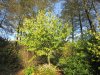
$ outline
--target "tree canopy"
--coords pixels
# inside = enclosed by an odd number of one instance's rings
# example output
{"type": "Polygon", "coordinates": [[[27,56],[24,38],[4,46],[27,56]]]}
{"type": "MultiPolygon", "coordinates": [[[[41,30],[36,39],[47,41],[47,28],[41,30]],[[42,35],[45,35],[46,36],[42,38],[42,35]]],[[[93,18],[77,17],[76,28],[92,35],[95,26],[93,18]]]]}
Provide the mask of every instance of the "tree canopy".
{"type": "MultiPolygon", "coordinates": [[[[47,55],[48,57],[49,58],[51,57],[49,56],[53,55],[53,53],[60,49],[60,47],[64,45],[64,42],[68,41],[66,40],[67,36],[71,33],[69,33],[70,31],[70,27],[67,26],[69,26],[68,23],[63,23],[62,20],[61,20],[57,17],[51,13],[50,12],[46,13],[44,11],[40,11],[35,19],[34,18],[30,19],[28,19],[26,18],[23,23],[22,27],[20,29],[21,34],[20,32],[19,35],[21,39],[20,41],[19,39],[19,43],[25,46],[27,46],[27,50],[35,52],[36,55],[47,55]]],[[[50,61],[49,59],[48,60],[50,61]]]]}

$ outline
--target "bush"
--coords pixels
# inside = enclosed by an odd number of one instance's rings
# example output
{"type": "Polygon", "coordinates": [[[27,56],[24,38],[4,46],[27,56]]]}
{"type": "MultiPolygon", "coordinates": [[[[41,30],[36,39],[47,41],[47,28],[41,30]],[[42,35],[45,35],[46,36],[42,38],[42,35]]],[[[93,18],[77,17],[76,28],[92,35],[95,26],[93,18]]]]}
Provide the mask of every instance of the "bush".
{"type": "Polygon", "coordinates": [[[90,71],[91,69],[90,65],[88,64],[90,64],[87,58],[87,54],[84,47],[86,47],[83,41],[79,41],[76,43],[69,43],[65,45],[64,53],[63,53],[61,58],[59,59],[59,63],[61,68],[63,71],[65,75],[91,75],[90,71]]]}
{"type": "Polygon", "coordinates": [[[25,75],[60,75],[60,74],[55,66],[46,64],[38,66],[32,66],[34,67],[31,66],[27,67],[24,71],[25,75]]]}
{"type": "Polygon", "coordinates": [[[58,75],[58,73],[56,67],[52,65],[44,64],[46,65],[39,66],[37,71],[36,75],[58,75]]]}
{"type": "Polygon", "coordinates": [[[32,75],[33,72],[34,74],[35,68],[36,67],[27,67],[24,71],[25,75],[32,75]]]}
{"type": "Polygon", "coordinates": [[[72,56],[68,58],[61,58],[60,61],[61,67],[65,75],[91,75],[89,71],[90,66],[88,64],[88,62],[87,62],[83,60],[82,60],[80,56],[74,55],[76,56],[72,56]]]}

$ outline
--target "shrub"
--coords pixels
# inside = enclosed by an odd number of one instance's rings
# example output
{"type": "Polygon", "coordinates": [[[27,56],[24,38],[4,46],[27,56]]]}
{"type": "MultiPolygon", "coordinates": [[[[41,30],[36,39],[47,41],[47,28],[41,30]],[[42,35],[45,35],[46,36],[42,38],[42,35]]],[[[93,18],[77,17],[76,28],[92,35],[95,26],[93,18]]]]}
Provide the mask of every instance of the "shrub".
{"type": "Polygon", "coordinates": [[[25,75],[32,75],[34,73],[35,69],[35,67],[30,66],[28,67],[24,70],[25,75]]]}
{"type": "Polygon", "coordinates": [[[36,75],[58,75],[57,68],[55,66],[51,65],[44,64],[46,65],[39,66],[37,71],[36,75]]]}
{"type": "Polygon", "coordinates": [[[62,65],[60,65],[65,75],[91,75],[89,71],[90,66],[88,64],[88,62],[87,62],[80,57],[80,56],[79,56],[76,55],[72,56],[68,58],[63,58],[63,56],[60,60],[60,64],[62,65]]]}
{"type": "Polygon", "coordinates": [[[83,47],[86,47],[85,42],[80,40],[81,41],[73,42],[75,43],[71,42],[68,42],[65,44],[61,53],[62,54],[59,60],[59,64],[58,65],[64,73],[64,75],[91,75],[90,70],[91,69],[89,63],[88,59],[87,61],[88,58],[87,57],[86,48],[83,47]]]}

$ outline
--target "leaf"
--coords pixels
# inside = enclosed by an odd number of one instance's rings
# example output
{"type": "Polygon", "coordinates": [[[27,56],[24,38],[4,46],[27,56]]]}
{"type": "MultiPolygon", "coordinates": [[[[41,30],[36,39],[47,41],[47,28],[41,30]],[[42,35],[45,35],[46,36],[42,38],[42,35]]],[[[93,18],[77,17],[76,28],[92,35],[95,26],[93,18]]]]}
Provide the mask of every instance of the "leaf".
{"type": "Polygon", "coordinates": [[[46,55],[46,53],[42,50],[37,50],[36,52],[39,56],[46,55]]]}

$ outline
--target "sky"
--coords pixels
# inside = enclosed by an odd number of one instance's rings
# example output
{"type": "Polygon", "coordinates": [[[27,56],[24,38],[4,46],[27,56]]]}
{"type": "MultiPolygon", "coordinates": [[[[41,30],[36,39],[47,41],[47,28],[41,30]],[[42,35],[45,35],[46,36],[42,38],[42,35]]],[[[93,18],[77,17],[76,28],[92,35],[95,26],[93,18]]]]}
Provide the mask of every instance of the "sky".
{"type": "MultiPolygon", "coordinates": [[[[59,17],[61,16],[61,13],[64,7],[63,4],[65,1],[64,0],[60,0],[54,4],[53,13],[59,17]]],[[[4,35],[2,36],[4,37],[8,37],[9,40],[15,40],[16,38],[16,33],[12,34],[7,33],[2,29],[0,27],[0,36],[4,35]],[[5,34],[6,34],[6,35],[5,36],[5,34]]],[[[99,9],[99,11],[100,11],[100,10],[99,7],[100,9],[100,4],[96,3],[98,4],[98,7],[95,8],[99,9]]],[[[98,24],[97,20],[94,19],[96,24],[97,22],[98,24]]],[[[1,20],[3,16],[0,16],[0,20],[1,20]]],[[[79,28],[76,32],[78,33],[79,31],[79,28]]],[[[95,13],[93,12],[92,12],[93,14],[95,13]]],[[[85,24],[84,22],[83,24],[85,24]]],[[[0,15],[1,15],[1,14],[0,13],[0,15]]],[[[86,28],[85,27],[85,29],[86,29],[86,28]]],[[[79,35],[80,34],[78,34],[78,35],[79,35]]],[[[99,14],[100,14],[100,13],[99,13],[99,14]]]]}
{"type": "Polygon", "coordinates": [[[54,12],[57,16],[61,16],[61,12],[63,8],[63,4],[65,1],[64,0],[60,0],[56,3],[55,3],[53,11],[54,11],[54,12]]]}
{"type": "MultiPolygon", "coordinates": [[[[63,7],[64,0],[60,0],[54,4],[53,13],[58,16],[61,16],[61,12],[63,7]]],[[[12,41],[16,39],[16,33],[11,34],[7,32],[6,32],[2,29],[0,27],[0,36],[2,36],[4,38],[8,38],[8,40],[12,40],[12,41]],[[6,35],[5,36],[5,34],[6,34],[6,35]]],[[[0,20],[2,20],[3,16],[0,16],[0,20]]],[[[4,15],[2,14],[0,14],[0,15],[4,15]]],[[[2,12],[3,12],[3,11],[2,10],[2,12]]]]}

